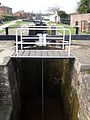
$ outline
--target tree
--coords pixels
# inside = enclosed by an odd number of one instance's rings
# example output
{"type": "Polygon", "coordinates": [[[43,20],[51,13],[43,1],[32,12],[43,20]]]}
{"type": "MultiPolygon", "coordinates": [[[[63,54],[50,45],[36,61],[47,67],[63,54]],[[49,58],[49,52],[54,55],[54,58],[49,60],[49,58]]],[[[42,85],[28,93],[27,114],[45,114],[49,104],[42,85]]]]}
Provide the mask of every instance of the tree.
{"type": "Polygon", "coordinates": [[[84,13],[90,13],[90,0],[80,0],[80,2],[78,2],[77,12],[81,14],[84,13]]]}
{"type": "Polygon", "coordinates": [[[70,15],[68,14],[64,11],[60,10],[58,13],[58,14],[60,17],[60,22],[64,24],[70,24],[70,15]]]}
{"type": "Polygon", "coordinates": [[[60,10],[59,12],[58,10],[58,16],[59,14],[60,18],[64,19],[68,19],[70,16],[64,11],[60,10]]]}
{"type": "Polygon", "coordinates": [[[55,13],[59,13],[58,12],[60,9],[60,7],[56,5],[56,6],[49,7],[47,11],[55,13]]]}

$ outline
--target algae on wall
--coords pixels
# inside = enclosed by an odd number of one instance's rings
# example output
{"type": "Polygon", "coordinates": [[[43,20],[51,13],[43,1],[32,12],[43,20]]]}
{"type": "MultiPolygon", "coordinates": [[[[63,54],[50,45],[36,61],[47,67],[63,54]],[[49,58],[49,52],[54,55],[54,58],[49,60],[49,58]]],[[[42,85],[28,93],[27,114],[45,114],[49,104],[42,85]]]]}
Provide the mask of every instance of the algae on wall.
{"type": "Polygon", "coordinates": [[[65,120],[75,120],[79,119],[77,117],[79,108],[79,104],[77,95],[77,91],[73,88],[72,83],[72,74],[74,61],[70,59],[66,60],[62,60],[60,59],[58,60],[53,60],[45,61],[45,70],[46,68],[45,72],[47,69],[46,78],[47,78],[45,82],[47,82],[46,85],[46,94],[49,96],[54,97],[60,100],[62,97],[63,108],[65,120]]]}
{"type": "Polygon", "coordinates": [[[62,61],[64,62],[63,65],[63,73],[61,87],[61,91],[62,101],[64,109],[63,111],[64,111],[65,120],[77,120],[77,117],[79,108],[79,104],[76,90],[73,88],[72,83],[72,79],[71,79],[73,67],[73,61],[69,59],[67,60],[62,61]]]}
{"type": "Polygon", "coordinates": [[[79,103],[76,90],[72,87],[72,92],[71,105],[71,110],[70,114],[71,112],[70,116],[70,120],[78,120],[78,116],[77,118],[79,107],[79,103]]]}

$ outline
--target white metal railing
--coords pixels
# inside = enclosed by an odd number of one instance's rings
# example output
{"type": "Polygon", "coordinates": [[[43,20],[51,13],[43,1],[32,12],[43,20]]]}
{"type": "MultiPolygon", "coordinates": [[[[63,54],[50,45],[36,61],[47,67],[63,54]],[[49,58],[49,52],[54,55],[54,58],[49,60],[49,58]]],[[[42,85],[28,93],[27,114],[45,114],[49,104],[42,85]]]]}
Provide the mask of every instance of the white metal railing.
{"type": "Polygon", "coordinates": [[[62,49],[64,50],[65,49],[65,45],[68,45],[68,57],[70,57],[70,53],[71,37],[71,32],[70,30],[65,28],[61,26],[57,26],[54,28],[51,26],[29,26],[29,28],[18,28],[16,31],[16,56],[18,56],[19,49],[23,50],[21,49],[23,49],[23,45],[37,45],[41,46],[52,45],[62,45],[62,49]],[[31,36],[27,36],[29,35],[24,36],[23,32],[23,30],[25,34],[25,30],[27,31],[31,30],[40,31],[38,30],[43,31],[52,31],[61,32],[60,35],[51,35],[53,36],[46,34],[48,33],[38,33],[37,35],[31,36]],[[65,40],[65,36],[67,30],[69,36],[68,41],[65,40]],[[59,40],[62,42],[51,42],[48,40],[59,40]],[[32,40],[36,40],[32,42],[29,41],[29,42],[24,41],[26,40],[30,40],[28,39],[32,40]],[[18,36],[18,35],[20,36],[20,41],[18,36]],[[19,47],[20,45],[20,49],[19,47]]]}

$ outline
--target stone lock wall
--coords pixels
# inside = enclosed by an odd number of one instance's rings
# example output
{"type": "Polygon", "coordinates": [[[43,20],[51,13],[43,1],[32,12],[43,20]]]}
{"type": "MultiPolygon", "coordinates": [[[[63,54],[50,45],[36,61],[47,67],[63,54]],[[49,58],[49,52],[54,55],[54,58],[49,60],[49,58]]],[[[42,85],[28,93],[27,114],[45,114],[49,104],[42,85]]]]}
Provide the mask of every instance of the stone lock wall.
{"type": "Polygon", "coordinates": [[[12,105],[12,101],[10,89],[10,85],[8,77],[8,66],[0,66],[0,105],[12,105]]]}
{"type": "MultiPolygon", "coordinates": [[[[62,65],[60,64],[63,68],[61,73],[63,72],[62,76],[62,80],[60,84],[61,84],[61,93],[63,106],[65,118],[65,120],[90,120],[90,70],[83,70],[78,68],[77,65],[78,63],[68,59],[69,60],[63,60],[63,61],[62,65]]],[[[11,59],[8,63],[8,64],[0,66],[0,107],[3,106],[8,106],[8,105],[12,107],[11,116],[11,120],[20,120],[19,117],[21,111],[20,94],[20,87],[21,89],[20,80],[20,73],[21,75],[19,68],[21,64],[21,63],[19,60],[15,61],[11,61],[11,59]]],[[[59,68],[60,70],[60,67],[59,68]]]]}
{"type": "Polygon", "coordinates": [[[68,61],[68,60],[63,62],[63,74],[61,87],[61,91],[62,101],[64,108],[64,112],[65,120],[90,120],[90,70],[86,71],[85,71],[81,69],[78,69],[80,68],[76,66],[79,65],[79,62],[75,61],[74,62],[72,61],[68,61]]]}
{"type": "Polygon", "coordinates": [[[20,104],[21,106],[20,101],[20,84],[19,80],[20,80],[19,76],[20,74],[18,69],[20,69],[16,66],[18,66],[17,61],[10,60],[9,65],[9,71],[8,75],[9,75],[10,86],[12,99],[12,104],[13,108],[12,113],[12,119],[10,120],[14,119],[15,120],[20,120],[20,119],[21,115],[20,117],[21,112],[21,108],[20,104]]]}
{"type": "Polygon", "coordinates": [[[79,104],[78,113],[77,115],[78,119],[79,120],[90,120],[90,73],[87,71],[77,71],[79,70],[75,67],[77,66],[74,66],[72,74],[73,74],[72,77],[72,85],[75,90],[76,90],[79,104]]]}
{"type": "Polygon", "coordinates": [[[11,60],[9,61],[7,61],[9,62],[5,64],[0,66],[0,115],[3,115],[1,116],[0,116],[0,120],[19,120],[20,112],[20,98],[18,86],[19,85],[18,82],[19,76],[17,74],[18,69],[17,68],[13,63],[11,60]],[[6,110],[7,108],[7,112],[6,110]],[[4,119],[3,117],[4,115],[4,119]],[[8,115],[8,119],[7,117],[8,115]],[[8,114],[5,114],[6,113],[8,114]]]}
{"type": "Polygon", "coordinates": [[[64,60],[63,65],[63,74],[61,88],[61,93],[63,106],[64,110],[63,109],[64,112],[65,120],[78,120],[77,114],[78,115],[79,104],[76,90],[72,85],[72,74],[74,61],[72,60],[67,59],[69,60],[64,60]]]}

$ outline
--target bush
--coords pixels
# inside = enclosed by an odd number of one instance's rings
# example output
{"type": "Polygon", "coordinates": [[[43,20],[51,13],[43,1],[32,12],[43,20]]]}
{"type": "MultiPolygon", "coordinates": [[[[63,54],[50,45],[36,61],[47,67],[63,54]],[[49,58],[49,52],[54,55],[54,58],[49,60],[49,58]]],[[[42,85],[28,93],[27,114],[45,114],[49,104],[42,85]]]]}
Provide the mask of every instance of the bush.
{"type": "Polygon", "coordinates": [[[7,21],[16,20],[18,18],[15,16],[2,16],[1,19],[1,21],[5,21],[3,22],[7,21]]]}

